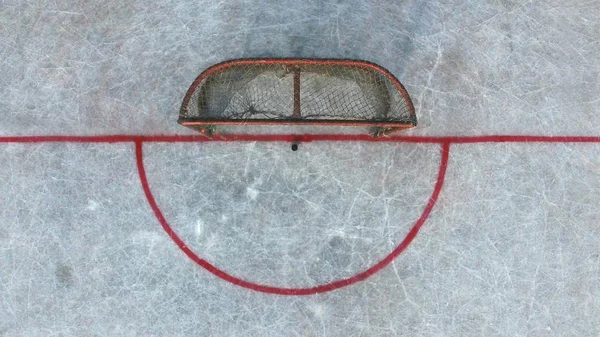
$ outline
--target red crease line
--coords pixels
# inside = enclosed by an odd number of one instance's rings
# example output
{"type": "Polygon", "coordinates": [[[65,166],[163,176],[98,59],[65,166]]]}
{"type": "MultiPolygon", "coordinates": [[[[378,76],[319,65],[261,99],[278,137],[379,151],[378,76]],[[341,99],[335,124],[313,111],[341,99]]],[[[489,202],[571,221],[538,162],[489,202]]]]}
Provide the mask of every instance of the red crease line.
{"type": "Polygon", "coordinates": [[[142,141],[135,141],[135,150],[137,167],[142,187],[149,204],[159,222],[167,234],[175,243],[190,259],[216,276],[229,283],[260,292],[281,295],[309,295],[327,292],[351,285],[360,281],[364,280],[378,272],[388,265],[410,245],[429,216],[439,196],[443,185],[449,157],[450,143],[446,142],[442,144],[440,165],[436,182],[431,196],[421,215],[400,244],[381,261],[364,271],[356,275],[346,279],[336,281],[326,284],[308,288],[286,288],[263,285],[246,281],[226,273],[195,254],[175,232],[164,217],[150,189],[143,162],[143,146],[142,141]]]}

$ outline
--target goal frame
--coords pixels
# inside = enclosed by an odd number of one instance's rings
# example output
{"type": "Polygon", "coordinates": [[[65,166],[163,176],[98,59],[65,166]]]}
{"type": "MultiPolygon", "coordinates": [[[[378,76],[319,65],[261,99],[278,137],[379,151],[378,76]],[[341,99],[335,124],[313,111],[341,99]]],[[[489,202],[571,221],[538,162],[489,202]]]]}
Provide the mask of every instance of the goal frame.
{"type": "Polygon", "coordinates": [[[346,59],[318,59],[296,58],[243,58],[225,61],[211,66],[202,72],[192,83],[185,96],[180,109],[178,124],[211,136],[215,126],[222,125],[236,126],[243,125],[287,125],[357,127],[369,127],[376,128],[375,135],[381,135],[390,132],[412,128],[418,124],[414,106],[407,91],[400,81],[389,71],[383,67],[374,63],[362,60],[346,59]],[[385,121],[364,119],[360,120],[348,119],[306,119],[298,118],[300,114],[299,102],[300,98],[300,70],[294,71],[294,112],[289,118],[279,119],[243,119],[245,120],[226,118],[192,118],[188,116],[188,106],[193,95],[201,84],[213,74],[232,66],[261,65],[284,65],[293,69],[308,65],[337,66],[359,67],[371,70],[382,75],[390,81],[406,103],[409,114],[407,118],[393,121],[385,121]]]}

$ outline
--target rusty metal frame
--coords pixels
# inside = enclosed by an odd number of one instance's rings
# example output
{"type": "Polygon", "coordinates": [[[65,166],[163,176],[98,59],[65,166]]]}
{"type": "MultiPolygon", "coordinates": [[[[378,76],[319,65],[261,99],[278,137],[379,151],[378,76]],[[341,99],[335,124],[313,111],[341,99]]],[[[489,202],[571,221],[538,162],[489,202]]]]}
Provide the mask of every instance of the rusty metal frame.
{"type": "Polygon", "coordinates": [[[400,130],[411,128],[417,125],[417,120],[414,106],[406,90],[397,78],[386,69],[376,64],[367,61],[344,59],[311,59],[289,58],[250,58],[246,59],[235,59],[216,64],[203,71],[194,81],[188,90],[181,105],[178,123],[182,125],[204,133],[207,129],[217,125],[301,125],[324,126],[349,126],[372,127],[380,129],[400,130]],[[409,117],[404,120],[393,121],[361,120],[301,119],[299,102],[300,88],[300,67],[306,65],[336,65],[360,67],[370,69],[386,77],[396,88],[407,104],[409,111],[409,117]],[[192,96],[196,90],[203,82],[207,78],[214,73],[226,68],[239,65],[285,65],[294,70],[294,110],[290,118],[282,119],[250,119],[238,120],[234,119],[192,118],[187,117],[187,108],[192,96]]]}

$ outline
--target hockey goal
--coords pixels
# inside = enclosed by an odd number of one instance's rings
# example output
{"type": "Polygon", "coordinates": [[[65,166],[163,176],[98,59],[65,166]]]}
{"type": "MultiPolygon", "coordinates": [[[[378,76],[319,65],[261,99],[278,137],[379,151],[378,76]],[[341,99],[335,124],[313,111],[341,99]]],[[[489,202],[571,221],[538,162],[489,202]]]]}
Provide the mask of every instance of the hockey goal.
{"type": "Polygon", "coordinates": [[[220,63],[209,68],[199,75],[188,90],[180,110],[179,123],[208,135],[214,134],[217,125],[273,125],[356,126],[369,127],[374,135],[383,135],[390,132],[416,126],[417,122],[414,107],[407,92],[400,82],[388,70],[370,62],[353,60],[295,59],[239,59],[220,63]]]}

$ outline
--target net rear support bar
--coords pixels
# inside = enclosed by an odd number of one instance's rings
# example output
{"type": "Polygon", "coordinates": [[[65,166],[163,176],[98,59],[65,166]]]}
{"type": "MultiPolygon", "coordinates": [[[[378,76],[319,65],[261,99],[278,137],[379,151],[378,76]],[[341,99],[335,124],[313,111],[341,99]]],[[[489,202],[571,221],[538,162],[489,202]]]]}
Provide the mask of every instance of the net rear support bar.
{"type": "Polygon", "coordinates": [[[368,127],[374,135],[379,135],[416,126],[417,122],[414,107],[407,92],[400,82],[388,70],[370,62],[354,60],[306,59],[239,59],[220,63],[209,68],[199,75],[188,90],[180,110],[179,123],[208,135],[214,133],[216,125],[291,125],[368,127]]]}

